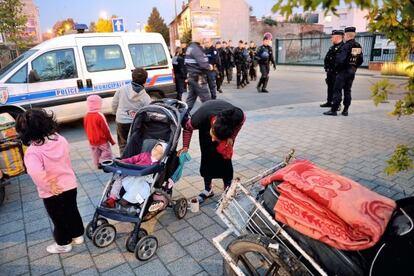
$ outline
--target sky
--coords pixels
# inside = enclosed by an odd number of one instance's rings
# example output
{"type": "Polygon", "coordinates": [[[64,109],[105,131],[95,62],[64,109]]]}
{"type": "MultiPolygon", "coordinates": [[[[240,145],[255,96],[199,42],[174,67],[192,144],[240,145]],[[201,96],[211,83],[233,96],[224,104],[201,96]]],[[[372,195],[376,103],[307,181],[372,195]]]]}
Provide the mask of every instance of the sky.
{"type": "MultiPolygon", "coordinates": [[[[136,30],[138,26],[138,22],[145,24],[150,14],[153,7],[157,7],[165,21],[168,25],[172,20],[175,14],[174,7],[174,0],[73,0],[69,1],[63,0],[34,0],[35,5],[39,8],[40,14],[40,20],[42,32],[46,32],[48,29],[52,28],[55,22],[67,18],[73,18],[78,23],[84,23],[88,25],[93,21],[97,21],[101,13],[104,12],[109,16],[113,14],[118,16],[124,18],[127,30],[132,31],[136,30]]],[[[246,0],[249,5],[253,6],[253,15],[260,17],[264,15],[269,15],[272,6],[277,0],[246,0]]],[[[182,0],[177,0],[177,11],[181,11],[182,0]]]]}

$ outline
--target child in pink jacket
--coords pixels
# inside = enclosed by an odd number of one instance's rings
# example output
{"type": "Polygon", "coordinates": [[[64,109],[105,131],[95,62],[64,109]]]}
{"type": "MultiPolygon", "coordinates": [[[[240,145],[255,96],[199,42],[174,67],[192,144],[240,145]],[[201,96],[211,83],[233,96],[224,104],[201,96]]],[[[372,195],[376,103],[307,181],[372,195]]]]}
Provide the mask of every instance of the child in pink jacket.
{"type": "Polygon", "coordinates": [[[52,114],[48,114],[45,110],[39,109],[31,109],[18,116],[16,123],[16,129],[23,143],[28,146],[24,157],[24,161],[27,171],[36,186],[40,198],[42,198],[46,209],[54,225],[54,231],[53,231],[55,242],[45,249],[50,253],[66,253],[72,251],[72,244],[80,244],[84,241],[83,237],[84,229],[82,220],[78,210],[76,198],[77,194],[77,180],[71,165],[69,150],[69,145],[65,138],[61,136],[57,133],[58,126],[52,114]]]}

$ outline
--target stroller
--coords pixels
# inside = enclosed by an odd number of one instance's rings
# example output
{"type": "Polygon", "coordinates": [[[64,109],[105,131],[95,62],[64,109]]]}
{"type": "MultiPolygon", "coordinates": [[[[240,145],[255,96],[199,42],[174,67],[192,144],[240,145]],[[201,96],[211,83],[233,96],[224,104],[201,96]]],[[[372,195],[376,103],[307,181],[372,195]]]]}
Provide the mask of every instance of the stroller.
{"type": "Polygon", "coordinates": [[[293,150],[285,160],[272,168],[242,183],[238,180],[234,181],[228,191],[223,195],[216,212],[227,226],[227,230],[213,239],[214,244],[224,258],[224,275],[336,275],[406,275],[410,274],[414,249],[414,197],[405,198],[396,201],[397,207],[382,237],[373,247],[359,251],[348,251],[336,249],[302,234],[274,219],[274,207],[279,195],[276,188],[280,183],[274,182],[264,188],[257,183],[263,178],[286,166],[294,155],[293,150]],[[225,249],[222,241],[234,234],[233,238],[225,249]]]}
{"type": "Polygon", "coordinates": [[[156,252],[158,245],[156,237],[149,235],[146,230],[140,227],[141,223],[149,220],[168,207],[172,207],[177,218],[182,219],[187,213],[188,202],[184,197],[175,201],[171,200],[173,186],[167,181],[175,171],[179,162],[176,150],[177,144],[181,131],[181,122],[187,113],[187,104],[170,98],[152,102],[152,103],[138,111],[131,126],[127,146],[121,158],[127,158],[143,152],[149,152],[158,142],[162,141],[166,143],[167,147],[159,164],[144,167],[122,163],[118,159],[102,162],[103,171],[114,174],[106,186],[102,197],[91,222],[86,226],[86,236],[92,240],[95,246],[102,248],[110,245],[116,239],[116,228],[110,224],[106,218],[118,221],[134,223],[134,228],[125,242],[127,250],[135,253],[136,258],[143,261],[150,259],[156,252]],[[101,206],[108,196],[116,178],[122,176],[149,176],[153,175],[153,180],[151,186],[151,195],[140,205],[136,203],[136,212],[127,212],[117,209],[111,209],[101,206]],[[149,208],[154,200],[164,202],[163,207],[156,211],[150,211],[149,208]]]}
{"type": "Polygon", "coordinates": [[[18,139],[15,128],[15,120],[17,116],[25,111],[24,109],[16,106],[0,106],[0,204],[1,206],[5,199],[5,186],[11,183],[11,179],[25,173],[26,169],[23,162],[24,149],[20,140],[18,139]]]}

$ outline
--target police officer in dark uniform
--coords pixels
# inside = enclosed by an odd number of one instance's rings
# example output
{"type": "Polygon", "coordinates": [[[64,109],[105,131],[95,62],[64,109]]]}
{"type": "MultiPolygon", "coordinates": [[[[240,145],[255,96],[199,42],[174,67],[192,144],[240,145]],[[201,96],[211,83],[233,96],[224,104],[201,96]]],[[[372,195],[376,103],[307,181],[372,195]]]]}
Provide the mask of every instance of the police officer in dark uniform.
{"type": "Polygon", "coordinates": [[[216,48],[218,53],[217,66],[217,78],[216,82],[217,86],[217,90],[219,93],[223,93],[221,87],[223,83],[225,74],[224,72],[225,70],[223,62],[225,54],[224,49],[223,51],[222,45],[220,41],[217,41],[216,44],[216,48]]]}
{"type": "Polygon", "coordinates": [[[204,40],[204,49],[205,53],[208,58],[209,64],[212,65],[213,69],[207,72],[207,80],[212,99],[216,99],[217,97],[217,88],[216,84],[217,74],[217,63],[219,58],[217,49],[214,46],[210,38],[208,38],[204,40]]]}
{"type": "Polygon", "coordinates": [[[343,99],[344,108],[341,115],[348,116],[348,110],[351,103],[351,89],[357,68],[360,67],[363,62],[363,54],[361,45],[355,41],[356,31],[356,27],[347,27],[345,30],[345,43],[339,50],[336,56],[335,68],[338,73],[335,81],[334,90],[333,103],[330,111],[325,112],[322,114],[327,115],[336,116],[342,97],[342,89],[344,92],[344,101],[343,99]]]}
{"type": "Polygon", "coordinates": [[[193,41],[187,48],[185,56],[185,63],[188,75],[188,89],[189,87],[188,96],[186,102],[188,106],[188,111],[192,110],[198,96],[202,103],[211,99],[207,84],[207,78],[206,74],[214,68],[209,64],[208,59],[203,50],[201,46],[202,38],[197,35],[193,35],[193,41]]]}
{"type": "Polygon", "coordinates": [[[229,47],[231,46],[225,41],[223,41],[223,46],[225,53],[225,58],[223,63],[225,68],[226,78],[227,76],[227,81],[229,84],[232,80],[233,75],[234,59],[234,51],[233,47],[229,47]]]}
{"type": "Polygon", "coordinates": [[[248,44],[246,41],[244,44],[243,56],[245,61],[242,67],[242,78],[241,82],[242,86],[245,86],[250,83],[248,77],[251,60],[250,57],[248,44]]]}
{"type": "Polygon", "coordinates": [[[257,74],[256,70],[257,64],[257,59],[256,61],[255,56],[257,49],[256,45],[253,40],[250,42],[249,53],[251,62],[249,70],[249,75],[251,79],[251,81],[256,81],[257,79],[257,74]]]}
{"type": "Polygon", "coordinates": [[[242,70],[244,67],[246,62],[245,60],[244,51],[245,49],[244,44],[242,40],[239,41],[239,45],[234,51],[234,62],[236,66],[237,80],[237,89],[239,89],[244,86],[241,81],[243,71],[242,70]]]}
{"type": "Polygon", "coordinates": [[[181,100],[182,100],[182,94],[184,93],[186,85],[185,82],[186,82],[187,74],[186,68],[184,62],[185,57],[181,47],[177,47],[175,55],[172,60],[174,75],[175,75],[175,79],[177,95],[176,99],[181,100]]]}
{"type": "Polygon", "coordinates": [[[269,35],[265,35],[263,39],[263,45],[261,45],[258,49],[256,53],[256,58],[258,61],[259,66],[261,74],[261,77],[257,85],[257,91],[260,93],[267,93],[270,92],[266,89],[269,78],[270,67],[270,63],[271,63],[273,64],[273,68],[276,69],[276,65],[274,60],[272,46],[270,46],[271,40],[272,39],[269,35]]]}
{"type": "Polygon", "coordinates": [[[335,62],[337,53],[344,43],[343,42],[344,30],[333,30],[332,32],[331,41],[333,45],[329,49],[324,60],[324,68],[326,73],[327,95],[327,102],[319,106],[321,107],[332,107],[333,95],[335,81],[336,77],[335,62]]]}

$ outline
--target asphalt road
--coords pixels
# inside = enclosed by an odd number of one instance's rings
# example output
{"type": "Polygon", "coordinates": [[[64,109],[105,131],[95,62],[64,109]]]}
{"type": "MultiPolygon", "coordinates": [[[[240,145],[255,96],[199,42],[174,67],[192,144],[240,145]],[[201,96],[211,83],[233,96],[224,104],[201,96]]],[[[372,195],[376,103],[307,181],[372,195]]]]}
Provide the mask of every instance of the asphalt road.
{"type": "MultiPolygon", "coordinates": [[[[278,66],[276,71],[271,71],[268,87],[269,93],[258,93],[255,87],[257,82],[252,82],[246,87],[242,89],[236,89],[235,79],[236,75],[236,71],[234,69],[233,80],[230,84],[225,83],[223,87],[224,94],[218,94],[218,98],[229,101],[246,111],[250,111],[275,106],[315,102],[315,108],[319,108],[318,105],[326,100],[326,94],[325,73],[321,67],[308,67],[278,66]]],[[[354,100],[369,100],[371,94],[369,87],[380,79],[372,76],[372,72],[363,69],[358,71],[353,85],[352,96],[354,100]]],[[[74,122],[65,124],[61,126],[61,133],[71,141],[77,141],[85,139],[83,131],[82,121],[79,120],[74,122]]],[[[403,90],[402,86],[404,80],[392,80],[397,85],[400,92],[403,90]]],[[[109,116],[109,120],[111,127],[115,133],[115,127],[113,121],[113,116],[109,116]]],[[[200,104],[198,103],[195,108],[200,104]]]]}

